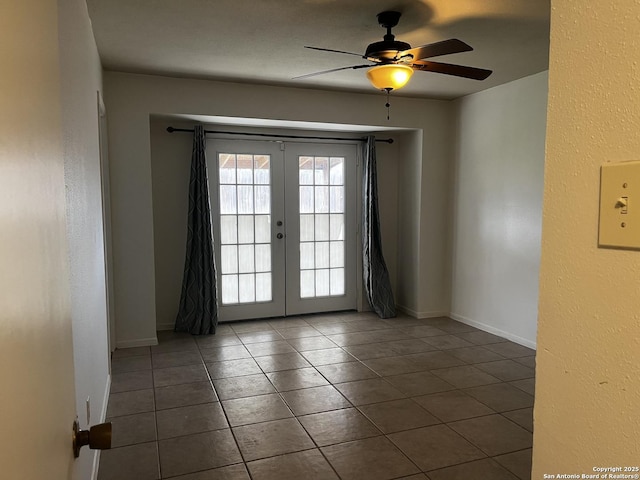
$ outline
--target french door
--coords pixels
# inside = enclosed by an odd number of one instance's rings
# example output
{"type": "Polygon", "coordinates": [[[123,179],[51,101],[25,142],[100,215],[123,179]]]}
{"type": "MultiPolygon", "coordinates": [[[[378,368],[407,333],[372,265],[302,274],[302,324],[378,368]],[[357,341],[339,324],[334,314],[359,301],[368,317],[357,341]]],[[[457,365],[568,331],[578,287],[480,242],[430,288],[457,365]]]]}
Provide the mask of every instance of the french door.
{"type": "Polygon", "coordinates": [[[217,272],[219,319],[224,321],[351,309],[356,307],[356,166],[354,145],[215,140],[210,142],[207,153],[217,272]]]}

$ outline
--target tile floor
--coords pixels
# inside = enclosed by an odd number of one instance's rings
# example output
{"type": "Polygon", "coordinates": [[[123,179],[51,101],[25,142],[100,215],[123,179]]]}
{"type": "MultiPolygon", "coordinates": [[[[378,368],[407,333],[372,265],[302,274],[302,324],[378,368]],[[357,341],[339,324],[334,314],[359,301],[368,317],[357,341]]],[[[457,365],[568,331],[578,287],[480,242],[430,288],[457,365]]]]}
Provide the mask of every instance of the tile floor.
{"type": "Polygon", "coordinates": [[[113,355],[113,374],[107,416],[113,425],[113,449],[101,452],[99,480],[214,480],[331,479],[358,480],[394,479],[429,480],[530,480],[535,351],[444,317],[419,320],[404,316],[383,321],[370,313],[345,313],[221,324],[216,335],[200,337],[159,331],[159,346],[118,350],[113,355]]]}

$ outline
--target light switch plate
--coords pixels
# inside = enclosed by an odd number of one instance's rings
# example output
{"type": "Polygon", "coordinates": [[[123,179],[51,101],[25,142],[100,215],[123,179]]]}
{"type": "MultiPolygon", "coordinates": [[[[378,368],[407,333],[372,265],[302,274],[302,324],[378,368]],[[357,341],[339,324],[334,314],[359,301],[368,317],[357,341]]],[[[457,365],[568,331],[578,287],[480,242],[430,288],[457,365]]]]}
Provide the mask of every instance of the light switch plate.
{"type": "Polygon", "coordinates": [[[606,164],[601,167],[600,203],[599,230],[599,238],[598,243],[600,247],[635,249],[640,249],[640,160],[616,163],[606,164]]]}

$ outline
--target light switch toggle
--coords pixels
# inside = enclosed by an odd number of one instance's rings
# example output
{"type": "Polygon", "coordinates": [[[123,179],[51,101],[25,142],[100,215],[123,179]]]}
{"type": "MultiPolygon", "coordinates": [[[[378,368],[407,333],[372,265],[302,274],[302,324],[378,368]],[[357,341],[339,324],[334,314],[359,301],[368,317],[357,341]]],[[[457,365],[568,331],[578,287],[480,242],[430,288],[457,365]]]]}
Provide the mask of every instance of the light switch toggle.
{"type": "Polygon", "coordinates": [[[620,209],[620,214],[627,214],[628,212],[628,197],[624,196],[626,197],[619,197],[617,201],[615,207],[620,209]]]}

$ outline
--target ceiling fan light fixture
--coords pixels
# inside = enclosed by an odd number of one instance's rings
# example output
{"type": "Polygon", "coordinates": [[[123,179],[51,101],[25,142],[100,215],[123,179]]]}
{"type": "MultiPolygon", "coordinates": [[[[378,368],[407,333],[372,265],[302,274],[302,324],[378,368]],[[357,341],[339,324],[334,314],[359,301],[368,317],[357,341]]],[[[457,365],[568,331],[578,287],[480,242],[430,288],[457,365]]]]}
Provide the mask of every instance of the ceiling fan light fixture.
{"type": "Polygon", "coordinates": [[[409,65],[395,64],[385,64],[383,65],[379,65],[369,69],[366,73],[369,80],[374,87],[380,90],[396,90],[406,85],[413,74],[413,70],[409,65]]]}

